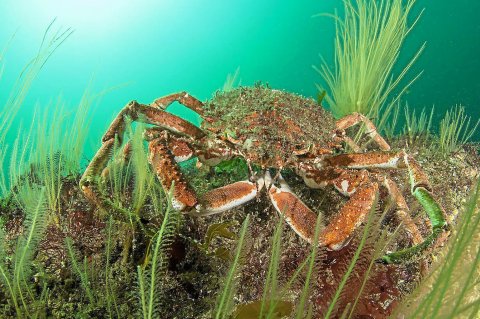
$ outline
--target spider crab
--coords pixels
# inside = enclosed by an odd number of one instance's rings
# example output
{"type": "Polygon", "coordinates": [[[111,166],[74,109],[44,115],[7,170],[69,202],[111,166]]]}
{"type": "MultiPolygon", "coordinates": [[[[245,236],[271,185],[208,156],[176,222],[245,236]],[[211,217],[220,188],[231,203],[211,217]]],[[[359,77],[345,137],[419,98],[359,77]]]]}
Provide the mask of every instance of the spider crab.
{"type": "MultiPolygon", "coordinates": [[[[389,145],[377,132],[373,123],[366,117],[358,113],[348,115],[336,121],[330,113],[315,102],[286,92],[256,86],[252,88],[243,87],[229,92],[219,93],[205,104],[184,91],[162,97],[147,105],[132,101],[121,110],[102,138],[102,144],[81,178],[80,185],[87,198],[101,207],[115,209],[109,199],[98,190],[97,183],[116,143],[122,144],[127,118],[153,125],[145,130],[144,137],[149,143],[149,161],[165,191],[172,189],[172,204],[175,209],[199,215],[220,213],[251,201],[265,190],[274,207],[296,233],[309,242],[313,242],[317,215],[294,194],[280,173],[285,169],[290,169],[300,176],[308,187],[321,188],[332,186],[348,198],[343,207],[322,231],[318,243],[332,250],[338,250],[346,244],[354,231],[372,209],[379,187],[385,187],[396,206],[396,213],[404,225],[413,243],[412,247],[385,255],[383,261],[389,263],[405,260],[429,247],[447,226],[444,210],[434,198],[426,175],[414,158],[403,151],[392,152],[389,145]],[[245,158],[250,170],[251,178],[208,191],[200,198],[182,176],[178,163],[196,156],[200,163],[211,166],[238,156],[245,158]],[[427,213],[432,225],[432,233],[424,239],[409,215],[408,206],[396,183],[385,173],[389,169],[404,169],[408,172],[412,194],[420,203],[427,213]],[[381,151],[361,153],[358,145],[346,135],[345,130],[359,123],[364,123],[368,135],[379,147],[381,151]],[[166,108],[175,101],[198,113],[204,120],[200,128],[174,115],[166,112],[166,108]],[[354,153],[339,153],[344,142],[349,145],[354,153]],[[270,175],[271,168],[277,172],[274,176],[270,175]]],[[[128,154],[130,147],[126,142],[123,153],[128,154]]]]}

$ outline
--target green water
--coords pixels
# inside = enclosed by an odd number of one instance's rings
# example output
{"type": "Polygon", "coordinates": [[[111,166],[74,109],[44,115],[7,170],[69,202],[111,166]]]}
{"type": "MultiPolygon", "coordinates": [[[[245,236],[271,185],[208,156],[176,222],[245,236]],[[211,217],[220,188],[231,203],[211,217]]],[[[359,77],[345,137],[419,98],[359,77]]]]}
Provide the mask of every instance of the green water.
{"type": "MultiPolygon", "coordinates": [[[[98,139],[117,111],[131,99],[147,103],[160,96],[173,92],[185,90],[203,100],[209,98],[214,91],[222,87],[227,74],[239,67],[241,83],[248,86],[258,81],[268,82],[272,87],[284,89],[308,96],[316,96],[315,83],[322,81],[311,66],[320,64],[320,54],[332,62],[334,28],[333,19],[326,17],[312,17],[321,12],[333,13],[335,8],[342,9],[341,0],[293,1],[250,0],[236,1],[213,0],[207,1],[188,0],[136,1],[77,1],[1,0],[0,5],[0,45],[5,46],[15,34],[6,51],[4,72],[1,80],[0,99],[4,100],[22,68],[35,53],[47,25],[57,16],[56,27],[71,27],[76,31],[52,57],[30,91],[19,118],[28,122],[35,102],[45,105],[60,94],[73,106],[77,101],[91,80],[94,92],[115,88],[103,97],[100,108],[94,115],[90,146],[98,145],[98,139]]],[[[406,61],[423,42],[427,40],[427,47],[410,76],[423,69],[425,73],[411,88],[405,98],[415,108],[435,106],[439,120],[446,110],[456,104],[464,104],[473,118],[480,117],[480,82],[478,76],[480,69],[480,2],[471,0],[437,1],[418,0],[414,12],[425,11],[420,21],[409,37],[399,63],[406,61]]],[[[172,110],[190,119],[195,117],[176,105],[172,110]]]]}

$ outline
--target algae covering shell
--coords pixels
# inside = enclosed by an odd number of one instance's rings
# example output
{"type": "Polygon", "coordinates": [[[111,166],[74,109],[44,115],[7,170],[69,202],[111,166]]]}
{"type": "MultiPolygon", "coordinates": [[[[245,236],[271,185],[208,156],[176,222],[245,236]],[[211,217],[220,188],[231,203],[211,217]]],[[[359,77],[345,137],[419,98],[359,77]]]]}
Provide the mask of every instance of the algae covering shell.
{"type": "Polygon", "coordinates": [[[258,85],[253,87],[242,87],[226,92],[218,92],[205,106],[205,113],[207,120],[201,125],[215,134],[236,141],[242,150],[246,158],[257,164],[264,166],[284,166],[290,157],[298,151],[314,147],[327,148],[332,141],[335,124],[335,120],[332,114],[320,106],[315,100],[279,90],[273,90],[265,86],[258,85]]]}

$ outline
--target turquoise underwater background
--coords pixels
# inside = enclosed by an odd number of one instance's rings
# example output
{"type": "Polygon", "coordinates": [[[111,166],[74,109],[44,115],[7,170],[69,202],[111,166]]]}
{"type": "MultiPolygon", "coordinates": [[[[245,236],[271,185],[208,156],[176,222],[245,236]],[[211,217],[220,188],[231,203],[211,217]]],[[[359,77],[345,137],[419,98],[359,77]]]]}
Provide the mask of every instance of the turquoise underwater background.
{"type": "MultiPolygon", "coordinates": [[[[171,0],[103,1],[1,0],[0,5],[0,48],[5,47],[5,66],[0,85],[0,99],[3,103],[22,69],[35,54],[47,26],[56,17],[54,28],[72,27],[75,31],[53,55],[28,93],[27,99],[15,124],[17,129],[22,122],[29,124],[36,102],[46,108],[49,102],[61,95],[73,109],[88,85],[95,92],[107,91],[95,112],[87,146],[89,156],[99,144],[99,138],[119,110],[132,99],[147,103],[160,96],[184,90],[203,100],[207,99],[223,85],[227,75],[239,68],[241,84],[250,86],[259,80],[273,87],[313,97],[317,94],[315,84],[322,80],[311,65],[320,65],[320,55],[333,62],[334,22],[332,18],[314,15],[342,10],[342,0],[293,1],[251,0],[232,1],[218,0],[171,0]]],[[[428,46],[410,74],[410,78],[420,71],[425,71],[404,97],[416,110],[435,105],[436,125],[447,109],[457,104],[465,105],[468,115],[475,119],[480,116],[480,1],[468,0],[417,0],[414,15],[425,9],[422,18],[409,36],[401,54],[397,72],[426,40],[428,46]]],[[[170,110],[195,122],[195,116],[176,104],[170,110]]],[[[14,126],[10,132],[17,132],[14,126]]]]}

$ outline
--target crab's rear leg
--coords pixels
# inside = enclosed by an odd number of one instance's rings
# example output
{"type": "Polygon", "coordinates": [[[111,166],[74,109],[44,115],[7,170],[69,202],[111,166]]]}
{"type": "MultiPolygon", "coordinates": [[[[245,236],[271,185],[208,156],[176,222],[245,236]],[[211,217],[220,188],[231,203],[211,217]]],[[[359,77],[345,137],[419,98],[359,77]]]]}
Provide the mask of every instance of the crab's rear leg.
{"type": "Polygon", "coordinates": [[[443,209],[433,196],[431,192],[431,187],[425,174],[421,169],[417,162],[410,156],[404,153],[404,161],[407,167],[409,173],[412,195],[418,200],[425,210],[432,225],[432,233],[421,243],[409,248],[389,254],[383,257],[382,260],[387,263],[401,262],[414,256],[431,246],[444,231],[447,231],[448,225],[445,211],[443,209]]]}
{"type": "MultiPolygon", "coordinates": [[[[336,126],[338,130],[344,131],[349,128],[362,122],[363,122],[367,130],[367,135],[379,145],[382,150],[390,150],[390,146],[377,131],[377,129],[373,123],[367,117],[360,113],[354,112],[353,114],[347,115],[336,122],[336,126]]],[[[360,152],[360,148],[352,139],[347,136],[342,137],[352,149],[356,152],[360,152]]]]}
{"type": "Polygon", "coordinates": [[[419,244],[424,241],[424,239],[415,223],[411,217],[409,209],[404,197],[400,191],[397,184],[394,181],[387,177],[382,177],[383,184],[387,189],[396,206],[396,215],[400,222],[403,223],[408,234],[411,236],[412,242],[415,245],[419,244]]]}
{"type": "Polygon", "coordinates": [[[175,93],[156,99],[151,105],[159,108],[165,110],[168,106],[174,102],[178,102],[199,114],[203,116],[203,103],[199,100],[192,96],[186,92],[178,92],[180,93],[175,93]]]}
{"type": "Polygon", "coordinates": [[[432,232],[424,241],[409,248],[396,252],[385,255],[382,260],[387,263],[393,263],[407,260],[420,253],[432,245],[439,236],[443,232],[448,228],[446,214],[441,206],[435,199],[431,192],[431,188],[426,175],[422,170],[417,162],[409,155],[403,151],[395,153],[376,152],[361,154],[343,154],[329,157],[325,161],[332,166],[339,166],[347,168],[361,169],[368,168],[406,168],[410,177],[411,193],[418,200],[425,210],[432,225],[432,232]]]}
{"type": "Polygon", "coordinates": [[[115,139],[111,139],[104,142],[100,148],[96,153],[89,164],[81,178],[80,182],[80,186],[87,199],[96,205],[96,206],[109,211],[118,211],[128,215],[127,211],[117,206],[100,191],[98,187],[98,177],[107,175],[109,171],[104,171],[106,164],[110,158],[110,154],[113,152],[115,141],[115,139]]]}
{"type": "MultiPolygon", "coordinates": [[[[378,185],[367,178],[359,182],[356,190],[338,213],[322,231],[318,243],[332,250],[339,250],[347,243],[356,227],[361,224],[367,214],[370,212],[375,201],[375,197],[378,190],[378,185]]],[[[278,179],[280,186],[271,185],[268,193],[271,200],[278,213],[280,213],[295,232],[304,239],[311,243],[314,243],[314,237],[317,215],[293,193],[284,179],[279,175],[278,179]]],[[[268,175],[266,175],[266,184],[269,185],[268,175]]]]}

